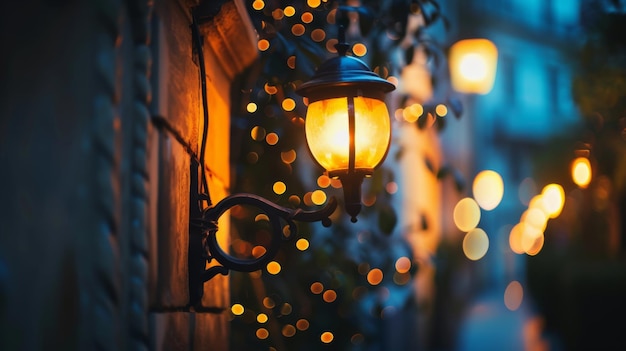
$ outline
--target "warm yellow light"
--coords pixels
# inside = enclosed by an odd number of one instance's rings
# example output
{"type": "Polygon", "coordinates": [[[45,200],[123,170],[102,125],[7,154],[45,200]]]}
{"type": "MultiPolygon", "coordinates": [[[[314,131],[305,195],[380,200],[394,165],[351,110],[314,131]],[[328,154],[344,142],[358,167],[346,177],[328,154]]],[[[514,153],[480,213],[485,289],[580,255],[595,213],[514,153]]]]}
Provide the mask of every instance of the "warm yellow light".
{"type": "Polygon", "coordinates": [[[233,304],[231,308],[231,312],[235,315],[241,315],[243,314],[245,310],[243,305],[239,304],[233,304]]]}
{"type": "Polygon", "coordinates": [[[352,48],[353,53],[357,56],[364,56],[367,52],[367,48],[364,44],[360,43],[356,43],[352,48]]]}
{"type": "Polygon", "coordinates": [[[488,249],[489,245],[489,240],[487,234],[481,228],[476,228],[471,231],[465,235],[462,245],[464,253],[468,259],[475,261],[481,259],[486,253],[488,249]]]}
{"type": "Polygon", "coordinates": [[[334,337],[333,333],[329,332],[325,332],[323,333],[322,333],[320,338],[323,343],[329,343],[333,341],[334,337]]]}
{"type": "Polygon", "coordinates": [[[257,105],[253,102],[249,102],[251,103],[248,103],[246,108],[249,113],[253,113],[257,111],[257,105]]]}
{"type": "Polygon", "coordinates": [[[450,49],[449,61],[452,85],[456,91],[465,93],[487,94],[492,88],[495,78],[497,63],[497,48],[492,42],[486,39],[467,39],[455,43],[450,49]]]}
{"type": "Polygon", "coordinates": [[[303,251],[307,250],[309,247],[309,242],[307,239],[301,238],[299,239],[298,239],[296,243],[296,248],[297,246],[298,250],[303,251]]]}
{"type": "Polygon", "coordinates": [[[266,135],[266,142],[270,145],[275,145],[278,143],[279,139],[278,135],[275,133],[270,133],[266,135]]]}
{"type": "Polygon", "coordinates": [[[267,322],[268,321],[268,317],[267,314],[263,313],[259,313],[257,316],[257,322],[262,324],[267,322]]]}
{"type": "Polygon", "coordinates": [[[288,17],[295,15],[296,11],[294,7],[292,6],[286,6],[284,10],[284,15],[288,17]]]}
{"type": "Polygon", "coordinates": [[[272,261],[267,264],[266,268],[269,274],[275,275],[278,274],[281,270],[281,266],[278,262],[274,261],[272,261]]]}
{"type": "Polygon", "coordinates": [[[321,5],[321,0],[307,0],[307,5],[312,8],[316,8],[321,5]]]}
{"type": "Polygon", "coordinates": [[[320,190],[316,190],[312,193],[311,198],[312,202],[316,205],[321,205],[325,203],[327,198],[327,197],[324,191],[320,190]]]}
{"type": "Polygon", "coordinates": [[[285,98],[282,103],[281,105],[284,110],[287,111],[293,111],[296,106],[296,104],[294,100],[290,98],[285,98]]]}
{"type": "Polygon", "coordinates": [[[527,224],[521,223],[517,223],[511,230],[509,237],[509,244],[512,251],[517,254],[523,254],[525,251],[522,243],[524,227],[527,224]]]}
{"type": "Polygon", "coordinates": [[[471,198],[464,198],[458,202],[454,209],[453,214],[453,218],[454,222],[458,229],[464,232],[468,232],[473,229],[478,225],[481,216],[479,207],[475,200],[471,198]]]}
{"type": "Polygon", "coordinates": [[[522,221],[527,224],[532,226],[537,229],[541,231],[545,230],[547,224],[548,218],[547,214],[538,208],[530,208],[524,212],[522,216],[522,221]]]}
{"type": "Polygon", "coordinates": [[[317,180],[317,184],[322,188],[327,188],[329,185],[330,187],[331,179],[326,175],[323,174],[319,176],[317,180]]]}
{"type": "Polygon", "coordinates": [[[273,186],[273,190],[277,195],[281,195],[282,194],[286,191],[286,187],[285,183],[281,181],[276,181],[273,186]]]}
{"type": "Polygon", "coordinates": [[[552,183],[544,187],[542,191],[542,195],[544,207],[547,212],[547,215],[551,218],[555,218],[559,216],[561,212],[564,205],[565,197],[564,190],[561,185],[552,183]]]}
{"type": "Polygon", "coordinates": [[[264,1],[260,0],[255,0],[252,5],[252,7],[256,10],[261,10],[263,9],[265,5],[264,1]]]}
{"type": "Polygon", "coordinates": [[[372,285],[377,285],[381,283],[383,279],[383,273],[380,269],[376,268],[374,268],[368,272],[367,277],[368,282],[372,285]]]}
{"type": "MultiPolygon", "coordinates": [[[[348,107],[347,98],[333,98],[313,102],[309,104],[306,118],[305,127],[307,142],[314,157],[320,165],[330,172],[349,169],[349,142],[348,107]]],[[[390,141],[391,126],[388,111],[384,102],[376,99],[363,97],[354,97],[355,123],[355,169],[372,170],[383,160],[390,141]]]]}
{"type": "Polygon", "coordinates": [[[418,118],[422,115],[424,111],[423,106],[417,103],[415,103],[403,109],[402,115],[405,121],[412,123],[418,120],[418,118]]]}
{"type": "Polygon", "coordinates": [[[571,167],[572,177],[573,180],[576,185],[583,189],[587,187],[591,181],[592,177],[592,172],[591,165],[588,159],[584,157],[579,157],[574,160],[571,167]]]}
{"type": "Polygon", "coordinates": [[[497,172],[490,170],[486,170],[480,172],[475,178],[473,184],[473,192],[474,198],[480,207],[487,211],[492,210],[501,202],[504,191],[504,186],[502,178],[497,172]]]}
{"type": "Polygon", "coordinates": [[[443,117],[447,115],[448,110],[446,106],[442,104],[438,104],[436,107],[435,111],[437,115],[443,117]]]}
{"type": "Polygon", "coordinates": [[[265,39],[260,39],[257,45],[259,50],[262,51],[266,51],[270,46],[270,45],[269,41],[265,39]]]}

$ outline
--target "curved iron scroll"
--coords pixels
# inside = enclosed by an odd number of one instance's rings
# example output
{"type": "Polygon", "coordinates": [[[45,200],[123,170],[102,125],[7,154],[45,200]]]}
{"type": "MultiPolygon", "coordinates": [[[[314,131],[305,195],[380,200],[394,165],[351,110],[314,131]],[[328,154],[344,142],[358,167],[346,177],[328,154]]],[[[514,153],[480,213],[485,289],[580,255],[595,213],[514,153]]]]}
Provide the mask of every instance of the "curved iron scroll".
{"type": "Polygon", "coordinates": [[[291,209],[279,206],[257,195],[243,193],[229,196],[218,203],[213,207],[204,210],[202,217],[206,234],[205,248],[207,255],[207,261],[216,260],[222,266],[215,266],[205,270],[202,275],[203,282],[206,282],[218,274],[226,275],[231,270],[243,272],[252,272],[263,268],[275,257],[281,245],[281,241],[286,239],[283,234],[281,220],[287,223],[292,237],[297,234],[297,227],[294,221],[309,222],[321,222],[326,227],[331,225],[330,215],[334,212],[337,206],[337,200],[332,196],[323,208],[315,211],[306,211],[299,209],[291,209]],[[218,220],[225,212],[236,205],[249,205],[258,208],[268,216],[272,228],[270,244],[265,253],[256,259],[243,259],[231,256],[220,247],[217,240],[218,220]]]}

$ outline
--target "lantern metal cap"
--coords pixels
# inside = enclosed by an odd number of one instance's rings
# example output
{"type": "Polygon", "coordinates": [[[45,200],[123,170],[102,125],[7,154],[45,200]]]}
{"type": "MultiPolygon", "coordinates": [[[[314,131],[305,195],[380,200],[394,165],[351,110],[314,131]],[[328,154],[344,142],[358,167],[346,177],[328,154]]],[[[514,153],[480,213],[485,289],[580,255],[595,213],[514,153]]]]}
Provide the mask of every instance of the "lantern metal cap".
{"type": "Polygon", "coordinates": [[[384,99],[384,94],[389,92],[395,90],[395,85],[380,77],[376,74],[361,60],[351,56],[340,55],[332,58],[321,64],[312,78],[298,87],[295,92],[300,95],[306,97],[313,101],[350,95],[371,97],[380,99],[384,99]]]}

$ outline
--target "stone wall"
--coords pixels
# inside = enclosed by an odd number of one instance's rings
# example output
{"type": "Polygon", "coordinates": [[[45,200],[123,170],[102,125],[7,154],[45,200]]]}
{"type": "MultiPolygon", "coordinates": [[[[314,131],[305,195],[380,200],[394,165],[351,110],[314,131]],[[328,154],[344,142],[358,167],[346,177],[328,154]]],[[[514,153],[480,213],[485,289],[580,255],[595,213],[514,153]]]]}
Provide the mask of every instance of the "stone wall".
{"type": "MultiPolygon", "coordinates": [[[[187,249],[190,198],[190,161],[198,152],[203,123],[198,61],[193,56],[189,14],[195,1],[171,0],[154,1],[128,0],[85,2],[68,0],[7,3],[0,15],[2,55],[0,85],[0,192],[4,199],[0,207],[0,350],[75,349],[121,350],[126,349],[226,349],[228,337],[226,314],[217,312],[229,306],[228,279],[220,276],[206,285],[202,304],[215,313],[192,313],[184,311],[188,302],[187,249]]],[[[206,162],[211,198],[216,202],[228,192],[229,106],[230,83],[256,56],[256,41],[240,1],[225,1],[214,20],[202,25],[207,72],[210,123],[206,162]],[[225,59],[224,52],[242,54],[225,59]],[[235,40],[223,42],[224,33],[235,40]]]]}

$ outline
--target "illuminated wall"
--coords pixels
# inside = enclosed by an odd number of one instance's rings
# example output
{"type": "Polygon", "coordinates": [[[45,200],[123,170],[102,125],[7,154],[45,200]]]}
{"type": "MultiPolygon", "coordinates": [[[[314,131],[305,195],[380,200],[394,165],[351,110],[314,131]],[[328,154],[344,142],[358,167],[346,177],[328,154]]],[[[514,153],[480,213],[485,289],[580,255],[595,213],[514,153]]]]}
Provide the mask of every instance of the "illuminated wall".
{"type": "MultiPolygon", "coordinates": [[[[187,259],[191,154],[198,154],[202,119],[199,67],[193,56],[190,11],[197,1],[121,1],[11,4],[0,16],[2,32],[13,33],[3,45],[6,51],[2,64],[4,72],[0,85],[0,157],[7,167],[0,177],[0,185],[3,196],[0,236],[0,350],[70,349],[131,350],[146,349],[161,350],[228,349],[228,322],[222,313],[186,313],[188,300],[187,259]]],[[[250,21],[241,9],[242,1],[224,1],[213,21],[202,26],[211,116],[206,160],[211,196],[216,202],[229,190],[229,86],[238,74],[257,57],[250,21]]],[[[229,305],[228,279],[223,277],[206,285],[204,305],[216,311],[229,305]]]]}

